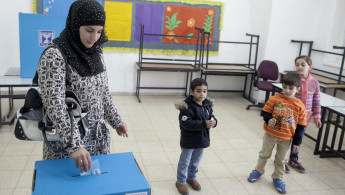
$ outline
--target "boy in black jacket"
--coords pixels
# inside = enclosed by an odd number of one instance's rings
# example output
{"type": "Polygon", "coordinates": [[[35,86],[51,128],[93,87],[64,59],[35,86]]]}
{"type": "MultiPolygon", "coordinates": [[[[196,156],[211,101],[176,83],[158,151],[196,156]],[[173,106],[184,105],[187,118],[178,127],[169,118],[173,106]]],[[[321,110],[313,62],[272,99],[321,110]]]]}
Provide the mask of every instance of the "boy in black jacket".
{"type": "Polygon", "coordinates": [[[187,97],[183,103],[175,105],[178,110],[180,110],[179,121],[181,133],[180,144],[182,152],[181,153],[178,165],[176,186],[181,194],[185,195],[189,194],[186,182],[191,185],[192,188],[197,191],[202,188],[196,179],[196,174],[198,171],[198,165],[202,157],[204,148],[209,147],[210,143],[209,129],[217,125],[217,121],[213,114],[212,106],[213,102],[208,99],[206,99],[207,95],[208,86],[206,81],[200,78],[197,78],[191,81],[191,96],[187,97]],[[188,178],[185,176],[188,168],[188,178]]]}

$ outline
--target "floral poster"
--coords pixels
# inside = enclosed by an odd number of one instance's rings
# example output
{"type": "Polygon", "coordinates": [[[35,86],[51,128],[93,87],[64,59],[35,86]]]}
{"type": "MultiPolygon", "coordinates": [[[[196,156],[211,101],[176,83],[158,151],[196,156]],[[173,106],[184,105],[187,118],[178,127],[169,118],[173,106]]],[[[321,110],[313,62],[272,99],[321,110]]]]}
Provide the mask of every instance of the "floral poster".
{"type": "MultiPolygon", "coordinates": [[[[179,6],[167,5],[166,4],[165,9],[164,34],[173,35],[196,36],[198,32],[194,27],[203,28],[206,32],[210,32],[210,40],[212,40],[213,35],[214,23],[215,9],[192,7],[179,6]]],[[[195,38],[191,39],[192,38],[178,37],[165,37],[163,42],[168,43],[176,43],[191,44],[195,44],[197,40],[195,38]]]]}

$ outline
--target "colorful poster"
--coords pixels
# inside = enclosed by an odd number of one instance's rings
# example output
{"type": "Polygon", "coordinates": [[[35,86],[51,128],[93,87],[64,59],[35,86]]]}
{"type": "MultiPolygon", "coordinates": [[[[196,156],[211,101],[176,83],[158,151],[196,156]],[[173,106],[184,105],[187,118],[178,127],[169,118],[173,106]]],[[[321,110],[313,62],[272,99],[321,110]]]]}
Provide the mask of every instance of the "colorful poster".
{"type": "MultiPolygon", "coordinates": [[[[140,41],[141,24],[145,25],[144,26],[145,33],[157,34],[161,34],[162,20],[163,16],[164,6],[161,4],[138,3],[137,3],[136,5],[135,28],[135,41],[140,41]]],[[[160,42],[161,37],[157,36],[145,36],[144,39],[145,42],[160,42]]]]}
{"type": "MultiPolygon", "coordinates": [[[[71,5],[75,0],[43,0],[42,5],[42,10],[43,11],[38,13],[48,14],[59,15],[63,15],[67,16],[71,5]]],[[[103,0],[98,0],[99,3],[103,5],[103,0]]]]}
{"type": "MultiPolygon", "coordinates": [[[[202,28],[207,32],[211,32],[210,40],[215,41],[210,43],[209,52],[218,51],[219,47],[218,41],[220,40],[220,31],[222,27],[223,4],[221,1],[207,0],[135,0],[96,0],[104,6],[106,13],[106,23],[105,30],[109,40],[103,46],[103,52],[137,52],[140,45],[140,40],[141,24],[144,24],[144,33],[149,34],[165,35],[163,36],[151,36],[145,35],[144,40],[143,49],[150,53],[174,54],[191,55],[195,50],[196,38],[190,38],[191,36],[195,37],[199,34],[195,27],[202,28]],[[173,37],[168,35],[188,36],[190,37],[173,37]]],[[[67,16],[70,5],[76,0],[32,0],[34,6],[33,11],[39,13],[50,15],[62,15],[67,16]]],[[[45,37],[47,32],[42,32],[45,37]]],[[[42,44],[45,44],[43,40],[42,44]]]]}
{"type": "Polygon", "coordinates": [[[104,4],[106,15],[106,24],[105,22],[107,35],[109,40],[116,41],[131,41],[131,36],[132,14],[132,3],[117,2],[105,1],[104,4]]]}
{"type": "MultiPolygon", "coordinates": [[[[164,34],[173,35],[196,36],[198,32],[195,29],[195,27],[202,28],[207,32],[210,32],[210,40],[212,40],[213,35],[214,23],[215,9],[202,8],[194,7],[188,7],[180,6],[166,5],[165,8],[164,34]]],[[[192,44],[196,44],[196,39],[187,38],[181,37],[172,37],[166,36],[168,37],[164,37],[163,42],[168,43],[175,43],[192,44]]]]}

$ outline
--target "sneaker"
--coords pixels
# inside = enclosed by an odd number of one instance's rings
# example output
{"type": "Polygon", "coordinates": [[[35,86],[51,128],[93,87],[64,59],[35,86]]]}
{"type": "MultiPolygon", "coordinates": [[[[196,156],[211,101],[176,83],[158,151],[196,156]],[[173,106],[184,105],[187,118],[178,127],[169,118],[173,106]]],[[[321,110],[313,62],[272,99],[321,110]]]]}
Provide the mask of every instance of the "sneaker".
{"type": "Polygon", "coordinates": [[[274,186],[275,186],[279,193],[284,194],[286,193],[286,188],[285,190],[286,185],[285,184],[282,180],[278,179],[274,179],[273,182],[274,186]]]}
{"type": "Polygon", "coordinates": [[[248,178],[248,181],[254,183],[252,182],[256,182],[258,178],[259,179],[260,178],[262,174],[261,175],[258,171],[254,170],[253,169],[252,174],[251,172],[248,178]]]}
{"type": "Polygon", "coordinates": [[[297,171],[301,173],[305,173],[305,169],[301,164],[296,158],[290,158],[289,163],[288,161],[289,166],[290,166],[296,170],[297,171]]]}
{"type": "Polygon", "coordinates": [[[289,173],[290,171],[290,169],[287,165],[287,164],[284,165],[285,169],[285,173],[289,173]]]}

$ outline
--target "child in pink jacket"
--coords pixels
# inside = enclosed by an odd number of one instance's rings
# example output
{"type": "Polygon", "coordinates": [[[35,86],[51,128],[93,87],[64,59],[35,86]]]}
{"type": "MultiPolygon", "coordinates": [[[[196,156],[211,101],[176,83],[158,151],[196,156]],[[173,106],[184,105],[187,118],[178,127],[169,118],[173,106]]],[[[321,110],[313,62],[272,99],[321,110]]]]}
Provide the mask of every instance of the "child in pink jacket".
{"type": "MultiPolygon", "coordinates": [[[[295,97],[299,98],[305,106],[307,114],[307,119],[308,125],[313,115],[315,126],[319,129],[321,126],[321,116],[320,93],[320,89],[319,82],[311,76],[310,72],[312,69],[312,59],[308,56],[300,56],[295,59],[295,63],[296,71],[301,77],[302,81],[300,91],[296,93],[295,97]]],[[[289,157],[288,165],[292,167],[299,172],[304,173],[306,169],[302,165],[298,160],[298,152],[294,153],[291,147],[290,159],[289,157]]],[[[285,172],[289,172],[290,170],[286,164],[285,167],[285,172]]],[[[308,128],[306,126],[305,130],[308,128]]]]}

